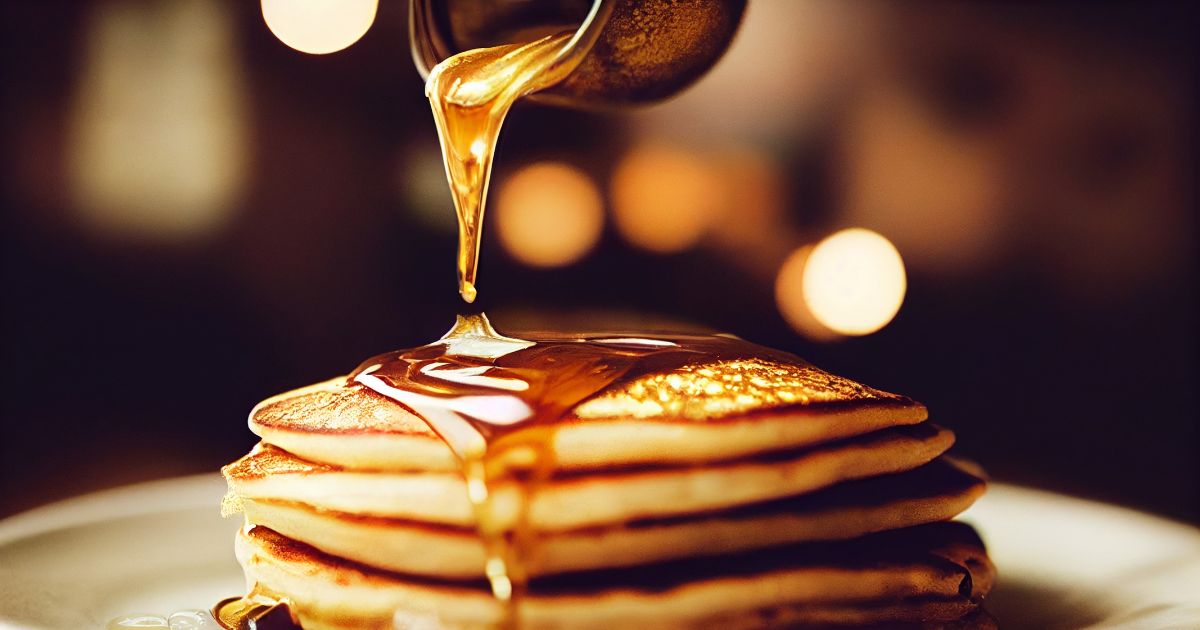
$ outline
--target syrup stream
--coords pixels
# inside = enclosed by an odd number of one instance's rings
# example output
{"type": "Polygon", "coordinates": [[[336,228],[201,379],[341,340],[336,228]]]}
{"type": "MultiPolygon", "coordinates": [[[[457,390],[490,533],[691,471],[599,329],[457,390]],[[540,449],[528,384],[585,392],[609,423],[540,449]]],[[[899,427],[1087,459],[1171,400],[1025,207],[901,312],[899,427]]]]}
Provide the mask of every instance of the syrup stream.
{"type": "Polygon", "coordinates": [[[561,63],[575,32],[567,31],[525,44],[500,46],[463,52],[440,63],[431,71],[426,84],[426,93],[433,111],[458,221],[459,237],[457,264],[459,291],[464,300],[471,304],[477,296],[476,281],[481,231],[493,157],[501,126],[509,110],[518,98],[551,86],[565,78],[579,62],[561,63]]]}

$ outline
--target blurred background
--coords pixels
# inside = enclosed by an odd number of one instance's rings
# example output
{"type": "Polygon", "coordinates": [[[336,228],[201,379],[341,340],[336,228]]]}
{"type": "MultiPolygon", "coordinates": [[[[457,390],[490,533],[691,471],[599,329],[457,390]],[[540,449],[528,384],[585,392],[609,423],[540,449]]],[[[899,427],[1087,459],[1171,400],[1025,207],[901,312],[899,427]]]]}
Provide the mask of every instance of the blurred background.
{"type": "MultiPolygon", "coordinates": [[[[959,453],[980,460],[996,478],[1116,502],[1199,522],[1194,77],[1196,13],[1189,3],[838,2],[833,0],[751,0],[740,33],[715,70],[677,99],[648,109],[600,114],[517,104],[501,136],[483,245],[478,301],[501,329],[553,321],[699,323],[792,351],[829,370],[919,399],[959,435],[959,453]]],[[[383,0],[360,42],[322,57],[296,52],[271,33],[258,3],[209,0],[94,0],[3,3],[3,30],[3,415],[0,426],[0,516],[80,492],[145,479],[214,470],[252,445],[244,420],[253,403],[269,395],[349,371],[368,355],[434,340],[463,306],[454,284],[454,218],[428,104],[408,52],[404,1],[383,0]]]]}

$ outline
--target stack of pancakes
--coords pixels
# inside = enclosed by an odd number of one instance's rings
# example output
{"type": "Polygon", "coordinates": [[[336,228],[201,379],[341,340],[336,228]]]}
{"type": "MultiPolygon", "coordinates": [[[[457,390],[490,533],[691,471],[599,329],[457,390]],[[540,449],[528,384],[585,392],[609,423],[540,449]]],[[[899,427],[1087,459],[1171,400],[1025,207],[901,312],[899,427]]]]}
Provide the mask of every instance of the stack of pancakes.
{"type": "MultiPolygon", "coordinates": [[[[949,522],[985,491],[979,472],[944,455],[955,439],[951,431],[928,423],[923,405],[818,370],[807,364],[748,359],[689,366],[620,383],[581,403],[556,424],[548,442],[555,471],[529,495],[518,475],[492,488],[493,516],[504,524],[521,523],[535,542],[524,562],[530,590],[517,604],[522,628],[968,627],[991,627],[979,604],[992,585],[994,570],[979,539],[967,525],[949,522]]],[[[490,628],[504,624],[512,611],[490,593],[484,571],[486,558],[459,463],[447,445],[407,408],[343,377],[263,401],[251,414],[250,427],[263,440],[251,453],[225,468],[232,505],[244,511],[247,523],[237,540],[237,554],[253,592],[286,600],[305,628],[490,628]]]]}

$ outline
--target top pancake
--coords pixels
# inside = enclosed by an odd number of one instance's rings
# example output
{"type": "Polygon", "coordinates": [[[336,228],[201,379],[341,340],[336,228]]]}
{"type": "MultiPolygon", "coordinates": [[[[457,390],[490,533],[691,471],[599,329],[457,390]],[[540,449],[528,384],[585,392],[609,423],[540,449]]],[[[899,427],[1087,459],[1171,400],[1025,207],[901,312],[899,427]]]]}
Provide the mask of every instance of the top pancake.
{"type": "MultiPolygon", "coordinates": [[[[802,447],[862,434],[888,427],[921,423],[928,415],[923,406],[905,397],[880,391],[807,365],[752,358],[689,365],[620,382],[575,406],[556,426],[549,444],[558,469],[593,469],[646,464],[693,464],[739,458],[759,453],[802,447]]],[[[266,399],[254,408],[249,418],[250,429],[266,442],[308,459],[360,470],[458,471],[459,463],[447,445],[416,415],[396,402],[342,377],[266,399]]]]}

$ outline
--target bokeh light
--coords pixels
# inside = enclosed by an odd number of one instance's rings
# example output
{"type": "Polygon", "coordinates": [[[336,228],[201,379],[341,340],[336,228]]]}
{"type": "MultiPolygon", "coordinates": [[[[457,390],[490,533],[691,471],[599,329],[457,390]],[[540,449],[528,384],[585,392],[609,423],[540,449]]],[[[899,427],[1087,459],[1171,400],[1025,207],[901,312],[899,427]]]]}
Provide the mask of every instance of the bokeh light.
{"type": "Polygon", "coordinates": [[[788,256],[780,267],[775,281],[775,295],[778,309],[787,322],[797,331],[810,339],[818,341],[830,341],[841,337],[818,320],[809,309],[803,291],[803,279],[805,266],[813,247],[809,245],[797,249],[788,256]]]}
{"type": "Polygon", "coordinates": [[[852,228],[835,233],[818,243],[808,255],[803,265],[801,288],[804,302],[814,318],[832,331],[847,335],[864,335],[877,331],[891,321],[901,306],[907,286],[904,264],[898,251],[885,237],[863,228],[852,228]]]}
{"type": "Polygon", "coordinates": [[[615,222],[620,234],[632,244],[651,251],[663,253],[679,252],[693,246],[704,236],[717,212],[723,195],[720,177],[713,167],[692,153],[679,148],[660,145],[646,145],[634,149],[621,160],[613,176],[612,197],[615,222]]]}
{"type": "Polygon", "coordinates": [[[554,267],[569,264],[583,257],[598,241],[603,230],[604,218],[602,198],[595,182],[586,174],[571,166],[555,162],[541,162],[524,167],[505,180],[499,190],[495,215],[497,233],[504,248],[517,260],[535,267],[554,267]]]}
{"type": "Polygon", "coordinates": [[[262,0],[262,12],[267,26],[283,43],[299,51],[312,54],[326,54],[345,49],[360,39],[371,26],[376,16],[378,0],[262,0]]]}

